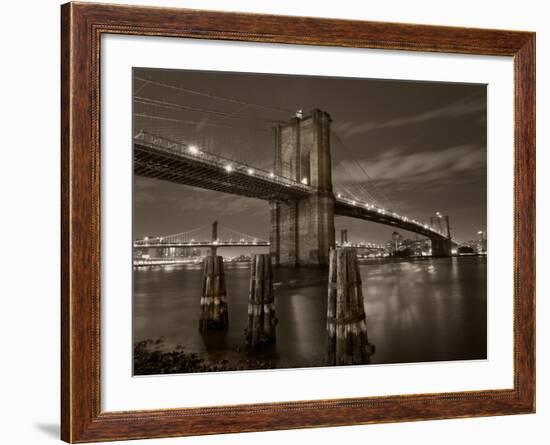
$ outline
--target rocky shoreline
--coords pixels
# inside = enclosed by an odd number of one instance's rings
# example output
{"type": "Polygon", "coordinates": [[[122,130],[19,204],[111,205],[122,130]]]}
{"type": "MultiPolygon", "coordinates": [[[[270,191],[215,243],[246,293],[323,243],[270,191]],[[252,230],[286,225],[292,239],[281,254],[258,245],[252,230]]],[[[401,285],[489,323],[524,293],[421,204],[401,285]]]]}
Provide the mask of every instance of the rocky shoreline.
{"type": "Polygon", "coordinates": [[[245,370],[274,369],[275,365],[269,359],[262,357],[257,357],[244,351],[240,351],[239,357],[224,359],[217,362],[211,362],[205,359],[202,354],[190,352],[186,352],[181,344],[173,350],[167,352],[164,348],[164,339],[160,338],[156,340],[149,339],[138,342],[134,345],[133,358],[134,365],[133,370],[134,375],[147,375],[214,372],[245,370]]]}

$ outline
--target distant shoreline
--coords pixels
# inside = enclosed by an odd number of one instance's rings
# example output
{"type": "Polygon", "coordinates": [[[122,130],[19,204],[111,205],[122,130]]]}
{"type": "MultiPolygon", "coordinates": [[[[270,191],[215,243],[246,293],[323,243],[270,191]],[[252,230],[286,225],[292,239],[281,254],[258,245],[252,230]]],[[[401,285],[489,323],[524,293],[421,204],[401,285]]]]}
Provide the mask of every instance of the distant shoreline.
{"type": "MultiPolygon", "coordinates": [[[[391,262],[416,261],[419,260],[421,261],[433,259],[460,257],[487,257],[487,253],[463,253],[461,254],[454,254],[449,257],[417,256],[413,256],[401,257],[397,256],[375,257],[368,258],[362,257],[358,258],[360,263],[366,263],[370,262],[374,263],[391,262]]],[[[137,264],[134,261],[133,268],[159,267],[170,266],[200,266],[202,263],[202,259],[197,261],[188,261],[166,260],[159,259],[137,264]]],[[[239,265],[250,264],[251,260],[242,260],[236,261],[228,260],[224,260],[225,265],[239,265]]]]}

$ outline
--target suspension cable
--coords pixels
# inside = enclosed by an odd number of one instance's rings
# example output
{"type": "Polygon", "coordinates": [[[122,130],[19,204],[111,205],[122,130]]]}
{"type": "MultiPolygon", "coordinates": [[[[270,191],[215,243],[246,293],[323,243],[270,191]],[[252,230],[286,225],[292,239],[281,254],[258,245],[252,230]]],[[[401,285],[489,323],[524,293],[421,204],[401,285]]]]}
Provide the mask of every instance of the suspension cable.
{"type": "Polygon", "coordinates": [[[215,99],[243,105],[247,105],[286,113],[293,113],[296,111],[282,108],[275,107],[257,103],[247,102],[237,99],[219,96],[213,94],[176,86],[174,85],[135,76],[134,79],[146,82],[150,84],[172,89],[213,99],[215,99]]]}
{"type": "MultiPolygon", "coordinates": [[[[202,113],[211,114],[225,118],[257,121],[267,123],[283,123],[279,120],[265,119],[234,115],[237,113],[228,113],[215,110],[210,110],[202,108],[191,107],[169,102],[155,99],[142,97],[138,96],[134,96],[134,101],[138,103],[148,105],[171,109],[175,109],[188,111],[202,113]]],[[[247,105],[243,107],[244,109],[250,105],[247,105]]]]}
{"type": "Polygon", "coordinates": [[[220,225],[220,228],[222,228],[228,231],[236,234],[242,237],[246,238],[250,238],[263,241],[266,241],[259,237],[254,237],[254,236],[243,233],[225,226],[220,225]]]}
{"type": "Polygon", "coordinates": [[[352,159],[361,170],[377,191],[388,204],[390,204],[390,208],[394,208],[392,201],[383,193],[372,179],[366,170],[357,160],[354,153],[341,139],[337,133],[332,130],[330,131],[336,139],[338,143],[339,143],[345,148],[349,151],[352,156],[352,159]]]}
{"type": "Polygon", "coordinates": [[[269,132],[270,130],[263,128],[254,127],[248,126],[233,126],[225,124],[220,124],[204,121],[182,120],[184,119],[171,118],[143,113],[134,113],[134,117],[141,117],[143,118],[160,120],[173,122],[177,122],[192,125],[211,126],[215,126],[234,129],[250,129],[252,130],[269,132]]]}

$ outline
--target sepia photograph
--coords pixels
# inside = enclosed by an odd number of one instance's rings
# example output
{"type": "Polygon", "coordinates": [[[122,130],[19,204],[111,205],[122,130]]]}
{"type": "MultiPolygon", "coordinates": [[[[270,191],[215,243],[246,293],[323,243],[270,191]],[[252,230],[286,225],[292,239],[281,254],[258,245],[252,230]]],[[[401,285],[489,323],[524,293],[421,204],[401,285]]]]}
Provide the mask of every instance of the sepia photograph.
{"type": "Polygon", "coordinates": [[[133,222],[132,232],[133,292],[133,374],[137,376],[340,366],[365,366],[487,359],[487,88],[485,84],[252,73],[179,70],[135,67],[132,72],[133,222]]]}

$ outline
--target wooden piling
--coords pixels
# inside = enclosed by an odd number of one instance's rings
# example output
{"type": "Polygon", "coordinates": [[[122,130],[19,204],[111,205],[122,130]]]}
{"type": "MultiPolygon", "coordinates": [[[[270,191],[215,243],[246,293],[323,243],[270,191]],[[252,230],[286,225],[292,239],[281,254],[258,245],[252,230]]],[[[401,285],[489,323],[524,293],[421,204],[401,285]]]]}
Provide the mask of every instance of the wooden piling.
{"type": "Polygon", "coordinates": [[[327,332],[327,342],[328,364],[335,364],[336,360],[336,310],[337,288],[337,269],[336,250],[331,249],[329,257],[329,268],[328,291],[327,320],[326,328],[327,332]]]}
{"type": "Polygon", "coordinates": [[[341,248],[331,249],[329,265],[328,299],[327,316],[327,352],[329,365],[361,364],[369,362],[370,355],[374,354],[374,347],[368,341],[361,277],[355,248],[341,248]]]}
{"type": "Polygon", "coordinates": [[[225,329],[228,325],[228,311],[223,260],[221,256],[208,255],[203,260],[202,290],[202,294],[200,303],[201,307],[201,314],[199,324],[199,328],[202,332],[208,329],[225,329]]]}
{"type": "Polygon", "coordinates": [[[276,337],[276,329],[277,319],[275,316],[275,306],[273,286],[273,275],[270,254],[254,254],[252,257],[250,282],[249,291],[248,316],[248,326],[245,332],[247,344],[250,348],[256,348],[264,344],[274,341],[276,337]]]}

